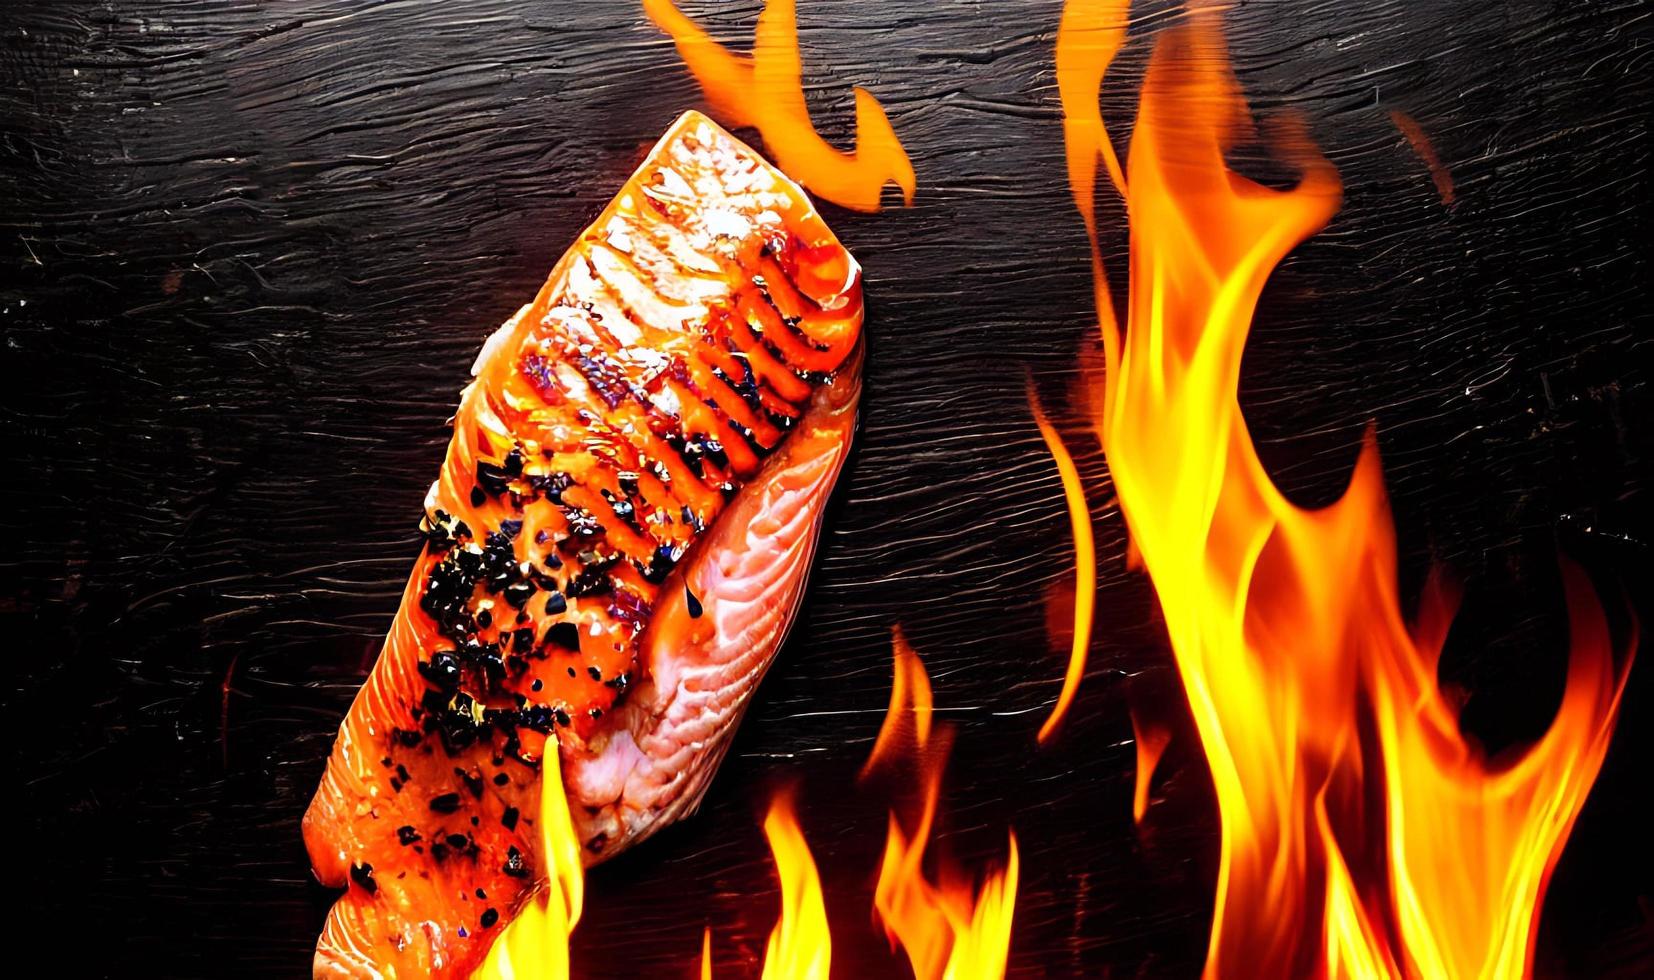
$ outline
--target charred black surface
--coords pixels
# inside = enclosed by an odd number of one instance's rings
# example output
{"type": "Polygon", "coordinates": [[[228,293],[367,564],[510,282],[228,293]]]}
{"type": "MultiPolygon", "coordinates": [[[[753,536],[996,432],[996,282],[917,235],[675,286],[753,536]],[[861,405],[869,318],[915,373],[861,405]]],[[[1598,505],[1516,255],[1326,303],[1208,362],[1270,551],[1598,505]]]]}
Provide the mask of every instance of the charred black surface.
{"type": "MultiPolygon", "coordinates": [[[[416,528],[467,370],[484,336],[535,292],[550,266],[697,90],[634,4],[472,0],[448,3],[23,0],[0,11],[0,428],[5,440],[0,611],[10,647],[6,751],[18,801],[31,943],[80,930],[59,952],[73,975],[301,976],[332,893],[312,885],[297,828],[338,722],[378,647],[425,537],[416,528]]],[[[710,922],[720,971],[756,963],[779,904],[757,817],[778,781],[800,780],[803,823],[826,880],[842,975],[900,974],[868,919],[885,799],[851,791],[889,696],[889,624],[900,620],[931,670],[942,715],[961,727],[944,802],[944,846],[971,867],[998,860],[1014,824],[1025,859],[1012,951],[1013,973],[1193,976],[1202,960],[1217,843],[1204,765],[1181,720],[1142,835],[1132,829],[1129,699],[1183,718],[1150,588],[1127,571],[1101,459],[1072,411],[1062,417],[1097,508],[1102,592],[1093,664],[1065,732],[1041,753],[1033,740],[1061,682],[1062,652],[1045,650],[1043,590],[1070,579],[1068,526],[1058,479],[1024,404],[1021,368],[1031,367],[1053,405],[1077,384],[1090,293],[1084,238],[1066,187],[1052,60],[1057,3],[875,4],[818,0],[799,13],[813,112],[829,140],[849,141],[852,83],[881,98],[919,173],[916,206],[867,216],[823,208],[867,271],[870,351],[861,443],[826,531],[803,620],[764,686],[700,816],[595,872],[573,956],[585,976],[685,973],[710,922]]],[[[1473,690],[1467,722],[1495,748],[1534,735],[1558,700],[1563,619],[1553,556],[1558,547],[1588,564],[1614,607],[1640,602],[1650,559],[1647,226],[1651,157],[1646,6],[1630,2],[1472,3],[1243,3],[1229,18],[1237,69],[1258,110],[1301,112],[1346,179],[1345,210],[1274,277],[1246,359],[1242,396],[1267,463],[1299,500],[1328,501],[1341,489],[1364,423],[1376,418],[1412,592],[1430,561],[1446,562],[1472,584],[1444,671],[1473,690]],[[1447,208],[1388,112],[1416,117],[1455,178],[1457,202],[1447,208]]],[[[1635,670],[1614,749],[1554,880],[1540,945],[1543,970],[1589,976],[1646,963],[1649,841],[1640,800],[1650,759],[1648,663],[1635,670]]],[[[1149,45],[1170,8],[1147,5],[1103,97],[1106,118],[1126,133],[1149,45]]],[[[707,14],[719,35],[743,43],[758,8],[750,2],[707,14]]],[[[1113,271],[1125,271],[1119,208],[1103,200],[1113,271]]],[[[470,529],[429,530],[438,548],[470,529]]]]}

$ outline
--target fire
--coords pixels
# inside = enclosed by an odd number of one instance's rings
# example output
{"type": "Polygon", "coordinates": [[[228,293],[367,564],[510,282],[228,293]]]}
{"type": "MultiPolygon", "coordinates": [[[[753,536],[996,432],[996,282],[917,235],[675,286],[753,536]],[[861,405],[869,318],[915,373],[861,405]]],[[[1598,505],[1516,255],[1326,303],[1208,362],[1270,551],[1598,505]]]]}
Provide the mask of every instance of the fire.
{"type": "Polygon", "coordinates": [[[798,825],[790,796],[783,794],[773,799],[764,826],[781,884],[782,912],[770,935],[762,975],[765,980],[828,980],[831,955],[831,942],[819,875],[807,844],[798,825]]]}
{"type": "Polygon", "coordinates": [[[879,768],[895,764],[903,750],[902,742],[907,741],[921,751],[928,745],[931,733],[933,708],[930,682],[922,662],[909,644],[900,625],[892,628],[894,672],[890,702],[883,723],[861,774],[864,778],[879,768]]]}
{"type": "Polygon", "coordinates": [[[890,709],[867,768],[891,766],[905,757],[919,765],[923,786],[923,807],[910,835],[894,811],[889,816],[887,841],[874,897],[875,911],[893,945],[905,949],[917,980],[996,980],[1005,974],[1019,869],[1019,857],[1014,833],[1009,835],[1009,854],[1004,871],[991,874],[974,896],[971,883],[949,868],[942,868],[941,884],[930,883],[923,871],[925,852],[935,818],[942,777],[952,733],[942,728],[932,740],[930,683],[923,666],[898,627],[893,630],[895,672],[890,709]],[[895,720],[910,712],[916,722],[910,727],[899,727],[895,720]]]}
{"type": "Polygon", "coordinates": [[[1151,721],[1143,717],[1140,711],[1133,709],[1130,714],[1136,751],[1136,766],[1133,811],[1134,821],[1140,824],[1146,814],[1153,775],[1166,748],[1170,742],[1171,732],[1165,725],[1151,721]]]}
{"type": "Polygon", "coordinates": [[[1053,734],[1071,704],[1084,673],[1090,639],[1096,588],[1095,549],[1090,514],[1077,468],[1059,436],[1042,409],[1030,379],[1028,386],[1028,397],[1035,421],[1057,466],[1065,494],[1074,538],[1076,573],[1073,624],[1069,664],[1057,703],[1038,733],[1037,740],[1043,743],[1053,734]]]}
{"type": "MultiPolygon", "coordinates": [[[[1250,132],[1250,116],[1227,64],[1218,14],[1204,8],[1162,34],[1148,70],[1123,182],[1131,238],[1128,328],[1120,334],[1093,245],[1099,320],[1109,360],[1100,430],[1119,501],[1140,560],[1153,581],[1216,791],[1222,827],[1221,858],[1206,973],[1213,976],[1364,976],[1519,977],[1531,972],[1537,921],[1546,883],[1606,751],[1622,688],[1604,617],[1582,572],[1564,567],[1572,656],[1562,703],[1548,733],[1514,760],[1490,761],[1459,729],[1457,711],[1438,686],[1435,670],[1454,604],[1447,588],[1433,584],[1413,625],[1404,619],[1398,594],[1394,538],[1374,437],[1370,431],[1343,498],[1323,510],[1300,510],[1276,489],[1257,456],[1235,395],[1242,353],[1257,297],[1275,264],[1337,211],[1342,189],[1334,167],[1290,127],[1282,141],[1302,173],[1296,188],[1272,191],[1227,169],[1224,151],[1250,132]]],[[[1090,193],[1107,146],[1070,100],[1075,78],[1099,79],[1118,44],[1062,45],[1059,55],[1074,190],[1091,231],[1090,193]]],[[[1123,4],[1081,5],[1075,0],[1064,17],[1064,34],[1089,23],[1092,42],[1123,21],[1123,4]]]]}
{"type": "Polygon", "coordinates": [[[1402,110],[1392,110],[1389,117],[1402,133],[1414,151],[1425,164],[1437,189],[1438,195],[1444,205],[1451,206],[1455,199],[1454,183],[1451,173],[1440,160],[1430,139],[1418,122],[1402,110]]]}
{"type": "Polygon", "coordinates": [[[752,55],[731,54],[669,0],[643,0],[644,10],[657,27],[671,35],[684,62],[699,83],[714,114],[732,127],[756,127],[778,167],[819,196],[857,211],[877,212],[884,184],[894,182],[901,190],[906,204],[911,205],[916,188],[915,171],[881,104],[868,91],[856,86],[856,149],[847,155],[831,146],[815,131],[804,99],[794,0],[769,0],[758,19],[752,55]]]}
{"type": "Polygon", "coordinates": [[[579,842],[575,833],[563,787],[558,754],[553,743],[542,762],[539,814],[540,852],[547,884],[537,895],[532,896],[495,942],[483,964],[472,975],[477,980],[511,980],[519,976],[536,980],[556,980],[569,977],[569,938],[581,915],[584,886],[579,842]]]}

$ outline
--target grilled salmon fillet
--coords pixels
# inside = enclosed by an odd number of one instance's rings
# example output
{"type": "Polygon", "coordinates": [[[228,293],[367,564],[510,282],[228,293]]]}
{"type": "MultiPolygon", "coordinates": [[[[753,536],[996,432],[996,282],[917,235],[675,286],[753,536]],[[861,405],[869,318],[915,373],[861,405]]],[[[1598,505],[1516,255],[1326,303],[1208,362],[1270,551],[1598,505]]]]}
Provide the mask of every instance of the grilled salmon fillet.
{"type": "Polygon", "coordinates": [[[682,115],[554,269],[540,293],[486,341],[458,410],[445,463],[425,502],[425,543],[378,661],[347,714],[303,829],[318,878],[346,891],[331,910],[315,953],[317,977],[463,977],[476,966],[541,872],[535,821],[542,754],[559,750],[567,795],[589,864],[615,853],[695,808],[798,607],[827,499],[849,449],[860,385],[862,307],[859,269],[797,186],[702,114],[682,115]]]}

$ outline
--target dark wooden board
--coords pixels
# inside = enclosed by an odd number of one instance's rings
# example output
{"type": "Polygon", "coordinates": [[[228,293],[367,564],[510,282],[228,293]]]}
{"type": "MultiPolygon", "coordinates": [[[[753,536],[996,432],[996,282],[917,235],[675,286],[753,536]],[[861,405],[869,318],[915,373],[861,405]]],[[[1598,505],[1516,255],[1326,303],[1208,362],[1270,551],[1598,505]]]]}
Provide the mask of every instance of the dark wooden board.
{"type": "MultiPolygon", "coordinates": [[[[413,524],[448,437],[444,426],[482,337],[519,305],[671,118],[700,99],[672,49],[629,2],[7,1],[0,9],[0,423],[5,449],[0,604],[9,648],[3,696],[20,885],[10,927],[21,948],[44,944],[70,975],[301,976],[331,894],[311,883],[297,828],[339,719],[374,655],[417,549],[413,524]]],[[[852,83],[878,94],[918,168],[916,206],[868,216],[823,208],[866,268],[872,360],[860,447],[828,529],[803,622],[767,680],[700,815],[594,874],[574,953],[582,976],[689,975],[705,922],[715,927],[720,968],[742,974],[759,957],[778,902],[757,818],[772,787],[799,784],[804,825],[827,880],[840,976],[901,975],[868,913],[885,800],[853,783],[888,699],[890,624],[902,621],[931,669],[942,713],[960,729],[944,805],[943,845],[970,867],[997,860],[1014,825],[1026,858],[1011,955],[1015,975],[1194,976],[1204,952],[1216,847],[1214,814],[1199,751],[1180,730],[1145,833],[1132,828],[1129,699],[1176,708],[1178,694],[1149,586],[1127,569],[1101,457],[1072,410],[1058,412],[1093,489],[1103,586],[1093,663],[1066,732],[1045,752],[1032,742],[1063,673],[1044,631],[1043,590],[1071,577],[1068,525],[1057,477],[1023,401],[1025,368],[1060,408],[1089,328],[1086,244],[1067,191],[1052,60],[1056,2],[811,2],[800,13],[810,104],[829,139],[848,139],[852,83]]],[[[1638,2],[1293,3],[1242,3],[1229,17],[1237,70],[1257,109],[1300,111],[1347,181],[1345,210],[1274,277],[1246,358],[1242,401],[1278,480],[1301,500],[1328,501],[1340,489],[1365,421],[1377,419],[1409,585],[1435,560],[1472,583],[1446,669],[1474,686],[1468,724],[1497,746],[1536,732],[1556,703],[1562,660],[1557,548],[1588,564],[1616,607],[1647,601],[1650,529],[1648,9],[1638,2]],[[1417,117],[1457,180],[1458,202],[1447,209],[1387,112],[1417,117]]],[[[1647,966],[1650,838],[1640,792],[1650,762],[1648,664],[1638,665],[1608,764],[1555,878],[1541,939],[1544,972],[1595,975],[1647,966]]],[[[1105,116],[1124,134],[1153,33],[1172,13],[1150,4],[1104,93],[1105,116]]],[[[758,4],[691,6],[732,42],[748,37],[758,4]]],[[[1114,269],[1125,267],[1118,209],[1104,208],[1114,269]]]]}

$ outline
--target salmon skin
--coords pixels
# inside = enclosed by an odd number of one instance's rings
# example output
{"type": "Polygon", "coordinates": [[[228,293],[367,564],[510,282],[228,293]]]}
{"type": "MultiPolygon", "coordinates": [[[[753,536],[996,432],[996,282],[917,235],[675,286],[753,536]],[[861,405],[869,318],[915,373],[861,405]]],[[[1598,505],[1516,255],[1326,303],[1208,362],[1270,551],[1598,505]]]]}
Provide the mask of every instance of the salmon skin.
{"type": "Polygon", "coordinates": [[[826,502],[849,449],[860,386],[861,271],[797,186],[702,114],[681,116],[555,268],[539,294],[486,341],[457,411],[445,463],[425,502],[425,543],[380,656],[344,720],[303,830],[318,878],[345,891],[331,910],[316,948],[316,977],[464,977],[472,971],[543,872],[538,848],[539,760],[560,750],[566,792],[588,865],[616,853],[697,807],[753,691],[779,647],[799,605],[826,502]]]}

